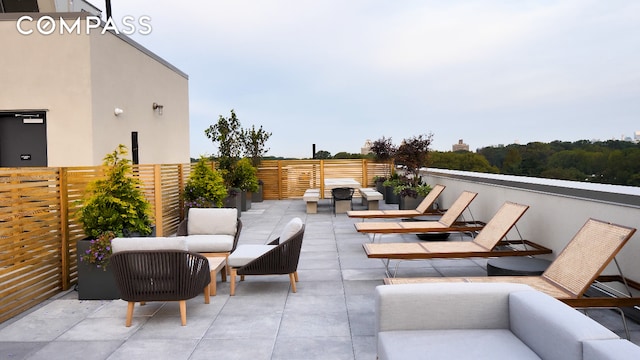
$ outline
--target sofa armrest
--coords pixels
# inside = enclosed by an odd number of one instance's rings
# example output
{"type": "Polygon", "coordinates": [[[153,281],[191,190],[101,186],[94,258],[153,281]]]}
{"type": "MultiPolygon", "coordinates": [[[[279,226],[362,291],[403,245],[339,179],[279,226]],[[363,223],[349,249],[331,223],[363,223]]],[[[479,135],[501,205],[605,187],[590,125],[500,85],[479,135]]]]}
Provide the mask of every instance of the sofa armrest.
{"type": "Polygon", "coordinates": [[[492,329],[509,328],[509,293],[514,291],[531,290],[529,286],[518,284],[492,283],[453,283],[440,282],[432,283],[393,285],[381,285],[376,288],[376,332],[402,330],[470,329],[492,329]]]}
{"type": "Polygon", "coordinates": [[[530,292],[512,293],[509,300],[511,329],[514,334],[544,359],[582,359],[582,340],[610,339],[619,339],[617,335],[599,323],[551,296],[538,291],[530,292]]]}

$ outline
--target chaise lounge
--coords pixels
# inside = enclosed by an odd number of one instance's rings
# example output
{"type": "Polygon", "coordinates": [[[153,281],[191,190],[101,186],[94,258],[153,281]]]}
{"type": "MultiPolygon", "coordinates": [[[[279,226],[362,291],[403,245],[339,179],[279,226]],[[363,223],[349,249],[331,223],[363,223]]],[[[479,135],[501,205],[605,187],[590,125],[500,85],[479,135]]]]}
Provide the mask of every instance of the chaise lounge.
{"type": "Polygon", "coordinates": [[[431,209],[435,201],[446,187],[444,185],[436,184],[418,206],[414,209],[386,210],[356,210],[348,211],[347,214],[349,217],[366,219],[373,218],[409,218],[430,215],[441,215],[443,211],[435,211],[431,209]]]}

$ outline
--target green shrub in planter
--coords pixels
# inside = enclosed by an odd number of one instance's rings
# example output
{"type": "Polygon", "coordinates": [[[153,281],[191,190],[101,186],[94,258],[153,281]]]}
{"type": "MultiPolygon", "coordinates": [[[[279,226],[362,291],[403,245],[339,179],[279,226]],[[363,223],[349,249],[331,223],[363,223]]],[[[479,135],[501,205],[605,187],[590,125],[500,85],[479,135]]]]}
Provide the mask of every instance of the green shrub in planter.
{"type": "Polygon", "coordinates": [[[79,213],[79,218],[86,235],[91,238],[98,238],[101,234],[110,231],[119,236],[135,233],[146,236],[152,232],[150,212],[150,205],[140,188],[140,180],[133,176],[132,168],[128,159],[123,158],[127,153],[126,147],[120,143],[117,149],[105,156],[103,164],[105,168],[105,177],[91,182],[87,187],[85,195],[82,201],[83,205],[79,213]]]}
{"type": "Polygon", "coordinates": [[[184,199],[186,208],[195,207],[222,207],[227,196],[227,190],[222,176],[219,172],[212,169],[207,163],[206,158],[201,158],[193,168],[185,186],[184,199]]]}

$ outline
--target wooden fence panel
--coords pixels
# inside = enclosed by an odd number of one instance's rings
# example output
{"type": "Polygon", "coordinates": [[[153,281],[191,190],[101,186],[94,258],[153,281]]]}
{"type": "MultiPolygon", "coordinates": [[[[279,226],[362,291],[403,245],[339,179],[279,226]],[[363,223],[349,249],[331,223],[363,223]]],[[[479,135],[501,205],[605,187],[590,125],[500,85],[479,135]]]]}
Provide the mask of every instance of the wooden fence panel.
{"type": "Polygon", "coordinates": [[[57,170],[48,168],[20,168],[16,169],[0,168],[0,322],[14,316],[57,293],[61,287],[62,264],[61,259],[61,228],[59,198],[59,182],[57,170]]]}
{"type": "MultiPolygon", "coordinates": [[[[104,176],[104,167],[91,167],[45,168],[0,168],[0,323],[45,300],[60,291],[68,289],[77,282],[77,262],[76,243],[86,237],[77,216],[88,182],[104,176]]],[[[258,178],[264,182],[263,189],[264,200],[301,198],[307,188],[321,188],[324,177],[347,177],[356,179],[364,186],[372,186],[374,176],[386,176],[389,168],[386,164],[357,159],[353,160],[263,160],[258,169],[258,178]]],[[[182,192],[191,170],[191,164],[134,165],[134,173],[142,182],[141,188],[150,202],[158,236],[168,236],[174,234],[180,221],[184,218],[182,192]]]]}

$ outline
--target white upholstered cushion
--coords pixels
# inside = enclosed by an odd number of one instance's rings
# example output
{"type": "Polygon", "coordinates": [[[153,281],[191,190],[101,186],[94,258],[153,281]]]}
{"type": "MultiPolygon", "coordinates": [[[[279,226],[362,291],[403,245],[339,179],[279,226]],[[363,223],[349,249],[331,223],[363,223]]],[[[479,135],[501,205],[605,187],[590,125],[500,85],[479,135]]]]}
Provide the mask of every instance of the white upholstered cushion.
{"type": "Polygon", "coordinates": [[[582,345],[581,340],[608,339],[619,339],[617,335],[597,322],[589,318],[580,312],[550,296],[538,291],[512,292],[509,297],[510,327],[512,332],[543,358],[563,360],[582,359],[582,345]]]}
{"type": "Polygon", "coordinates": [[[240,267],[246,265],[246,264],[264,254],[270,250],[276,247],[276,245],[268,245],[248,244],[246,245],[239,245],[233,253],[229,255],[228,260],[228,265],[232,267],[240,267]]]}
{"type": "Polygon", "coordinates": [[[111,243],[113,253],[124,251],[153,250],[182,250],[187,251],[188,249],[186,241],[184,237],[173,237],[169,238],[163,237],[133,237],[129,238],[114,238],[111,243]]]}
{"type": "Polygon", "coordinates": [[[280,236],[279,237],[279,242],[281,243],[289,239],[299,231],[303,228],[303,224],[302,220],[298,217],[295,218],[291,219],[285,226],[281,232],[280,236]]]}
{"type": "Polygon", "coordinates": [[[627,340],[621,339],[611,339],[607,340],[591,340],[583,341],[583,359],[588,360],[635,360],[640,359],[640,347],[627,340]]]}
{"type": "Polygon", "coordinates": [[[188,235],[205,235],[209,234],[228,235],[235,236],[237,228],[237,209],[233,208],[190,208],[189,211],[187,225],[187,229],[188,235]]]}
{"type": "Polygon", "coordinates": [[[233,246],[234,236],[230,235],[190,235],[180,238],[185,238],[189,251],[202,253],[205,252],[230,252],[233,246]]]}
{"type": "Polygon", "coordinates": [[[451,330],[423,330],[382,332],[378,334],[378,360],[433,359],[494,359],[541,359],[531,349],[507,329],[453,329],[451,330]]]}

